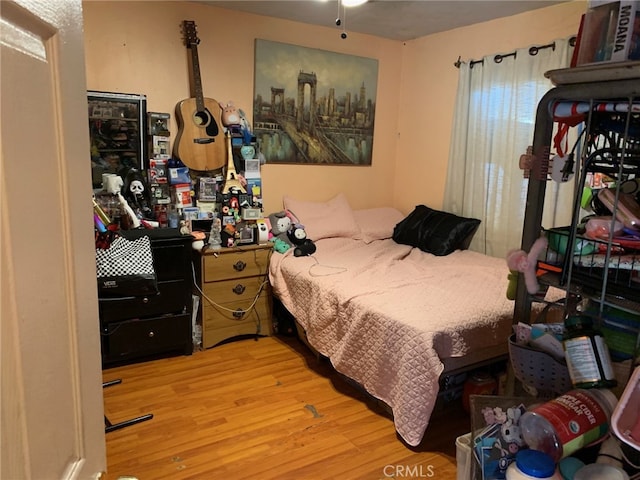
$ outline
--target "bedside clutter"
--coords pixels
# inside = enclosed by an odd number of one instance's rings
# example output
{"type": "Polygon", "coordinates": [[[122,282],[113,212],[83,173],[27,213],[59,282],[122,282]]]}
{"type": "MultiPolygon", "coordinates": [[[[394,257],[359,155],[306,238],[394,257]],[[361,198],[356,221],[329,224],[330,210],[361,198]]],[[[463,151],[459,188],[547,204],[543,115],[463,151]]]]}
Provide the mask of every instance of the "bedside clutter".
{"type": "Polygon", "coordinates": [[[103,367],[119,365],[161,354],[172,353],[192,354],[193,348],[191,328],[192,290],[191,244],[193,239],[192,235],[183,235],[176,229],[167,228],[161,229],[120,231],[121,235],[130,241],[146,235],[150,238],[154,267],[157,278],[158,293],[140,296],[128,295],[99,298],[99,308],[103,367]]]}

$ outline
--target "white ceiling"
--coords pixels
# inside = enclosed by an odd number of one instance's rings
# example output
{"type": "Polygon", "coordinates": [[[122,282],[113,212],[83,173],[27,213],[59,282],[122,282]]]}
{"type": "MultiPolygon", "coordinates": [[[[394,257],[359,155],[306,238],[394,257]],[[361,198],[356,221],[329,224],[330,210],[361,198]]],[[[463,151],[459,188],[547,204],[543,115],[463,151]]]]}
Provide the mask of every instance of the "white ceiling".
{"type": "Polygon", "coordinates": [[[371,0],[366,4],[356,7],[346,8],[346,15],[338,6],[338,0],[264,0],[260,1],[240,0],[229,1],[219,0],[202,0],[201,2],[224,8],[243,11],[256,14],[335,28],[337,36],[345,29],[346,33],[353,32],[368,34],[390,39],[404,41],[460,27],[550,6],[567,0],[499,0],[495,1],[473,0],[429,0],[415,1],[393,0],[371,0]],[[336,20],[339,16],[342,20],[342,26],[336,26],[336,20]]]}

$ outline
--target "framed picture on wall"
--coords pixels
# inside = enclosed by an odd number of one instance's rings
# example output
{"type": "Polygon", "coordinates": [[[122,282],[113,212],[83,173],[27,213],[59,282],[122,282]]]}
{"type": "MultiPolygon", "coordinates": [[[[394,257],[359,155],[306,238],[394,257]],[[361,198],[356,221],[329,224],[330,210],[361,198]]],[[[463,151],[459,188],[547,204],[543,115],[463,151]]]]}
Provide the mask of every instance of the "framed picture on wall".
{"type": "Polygon", "coordinates": [[[255,64],[253,126],[254,132],[267,163],[368,166],[372,164],[372,152],[378,76],[378,60],[258,39],[255,45],[255,64]]]}

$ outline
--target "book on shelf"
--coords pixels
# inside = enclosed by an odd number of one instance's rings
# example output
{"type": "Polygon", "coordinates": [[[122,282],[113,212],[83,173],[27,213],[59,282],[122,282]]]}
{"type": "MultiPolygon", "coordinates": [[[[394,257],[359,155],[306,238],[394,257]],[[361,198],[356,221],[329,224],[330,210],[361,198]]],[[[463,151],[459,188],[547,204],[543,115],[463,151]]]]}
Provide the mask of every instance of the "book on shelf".
{"type": "Polygon", "coordinates": [[[635,14],[633,18],[633,25],[629,47],[627,56],[627,60],[640,60],[640,6],[636,1],[636,7],[635,14]]]}
{"type": "Polygon", "coordinates": [[[640,0],[619,0],[612,2],[599,2],[590,7],[582,18],[576,42],[575,63],[572,59],[572,65],[577,66],[594,63],[609,62],[623,62],[640,58],[640,0]]]}
{"type": "Polygon", "coordinates": [[[578,56],[580,49],[580,47],[584,25],[585,13],[581,17],[579,25],[578,34],[577,32],[574,48],[570,62],[570,67],[572,68],[577,66],[578,56]]]}

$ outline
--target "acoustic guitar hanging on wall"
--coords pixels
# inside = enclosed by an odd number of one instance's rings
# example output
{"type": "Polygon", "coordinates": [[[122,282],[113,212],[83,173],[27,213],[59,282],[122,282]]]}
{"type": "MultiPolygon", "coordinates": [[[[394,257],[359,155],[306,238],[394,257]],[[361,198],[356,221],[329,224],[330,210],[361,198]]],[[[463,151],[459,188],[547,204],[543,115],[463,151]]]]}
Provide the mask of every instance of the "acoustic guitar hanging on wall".
{"type": "Polygon", "coordinates": [[[220,169],[226,165],[226,157],[225,138],[221,120],[222,109],[217,101],[203,96],[197,47],[200,41],[197,35],[195,22],[184,20],[183,29],[186,47],[191,53],[191,90],[192,97],[181,101],[176,106],[176,114],[178,125],[178,132],[174,146],[174,155],[182,161],[190,169],[202,171],[220,169]]]}

